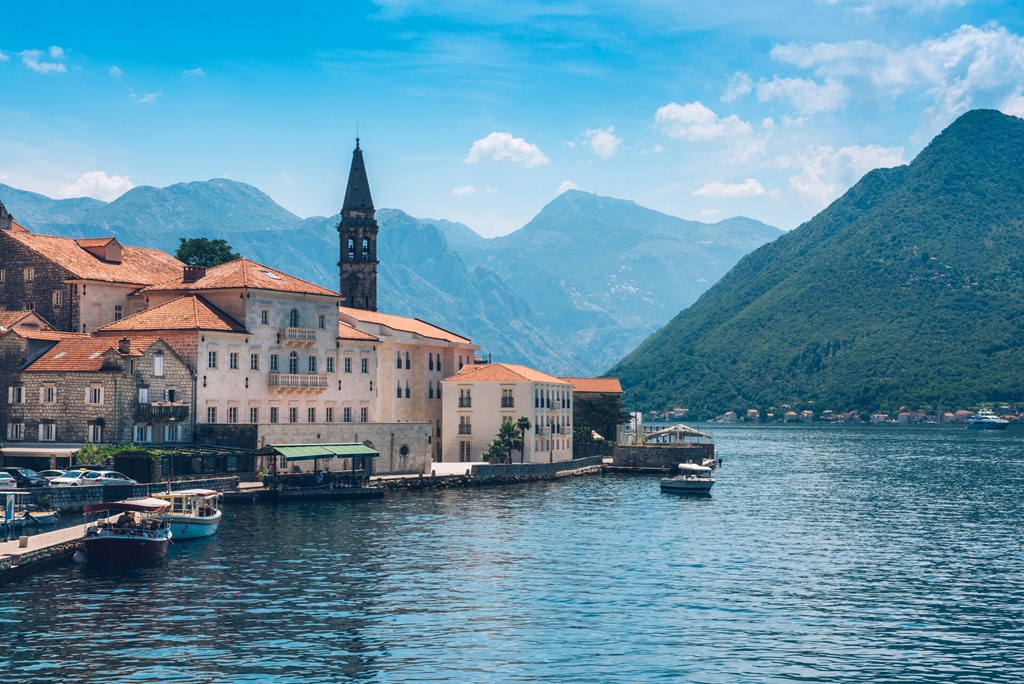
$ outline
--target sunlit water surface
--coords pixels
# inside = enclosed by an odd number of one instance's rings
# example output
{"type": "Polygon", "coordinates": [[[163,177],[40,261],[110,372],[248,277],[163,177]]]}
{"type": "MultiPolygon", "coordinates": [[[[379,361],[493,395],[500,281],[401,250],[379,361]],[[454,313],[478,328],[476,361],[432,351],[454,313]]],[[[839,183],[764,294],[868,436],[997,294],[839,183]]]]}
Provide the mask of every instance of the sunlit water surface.
{"type": "Polygon", "coordinates": [[[163,564],[129,572],[106,572],[68,563],[0,587],[0,681],[205,682],[477,681],[844,681],[967,682],[1020,681],[1024,672],[1024,430],[979,434],[951,428],[715,428],[722,468],[712,498],[696,499],[660,494],[656,477],[592,476],[514,487],[397,494],[376,502],[230,506],[216,538],[174,545],[163,564]]]}

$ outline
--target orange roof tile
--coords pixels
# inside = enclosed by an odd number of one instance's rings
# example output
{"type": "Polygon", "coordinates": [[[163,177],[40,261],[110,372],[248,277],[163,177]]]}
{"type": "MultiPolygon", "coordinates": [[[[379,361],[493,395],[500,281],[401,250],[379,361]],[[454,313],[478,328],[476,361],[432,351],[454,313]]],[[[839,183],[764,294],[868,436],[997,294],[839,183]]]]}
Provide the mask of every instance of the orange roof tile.
{"type": "MultiPolygon", "coordinates": [[[[104,354],[111,349],[118,350],[118,339],[87,336],[83,338],[66,339],[61,341],[23,370],[30,372],[53,371],[98,371],[102,369],[104,354]]],[[[158,339],[156,336],[132,336],[131,341],[131,352],[127,356],[139,356],[158,339]]]]}
{"type": "Polygon", "coordinates": [[[11,228],[12,232],[26,233],[30,232],[29,230],[20,224],[12,220],[11,223],[11,228]]]}
{"type": "Polygon", "coordinates": [[[122,262],[116,263],[104,261],[83,247],[80,242],[69,238],[50,236],[15,230],[6,234],[51,261],[66,269],[80,279],[143,285],[158,283],[181,273],[184,265],[172,256],[160,250],[132,247],[122,247],[122,262]]]}
{"type": "Polygon", "coordinates": [[[423,337],[442,340],[459,344],[471,343],[471,340],[417,318],[411,318],[365,310],[346,307],[339,307],[340,314],[352,320],[381,325],[396,330],[417,334],[423,337]]]}
{"type": "Polygon", "coordinates": [[[112,237],[98,237],[96,238],[85,238],[75,239],[75,242],[82,247],[95,247],[106,246],[112,241],[116,241],[116,238],[112,237]]]}
{"type": "Polygon", "coordinates": [[[0,329],[4,329],[12,327],[26,317],[32,314],[34,312],[28,310],[14,311],[0,310],[0,329]]]}
{"type": "Polygon", "coordinates": [[[454,376],[445,379],[446,381],[469,382],[520,382],[525,381],[561,384],[570,384],[560,378],[538,371],[522,365],[502,363],[491,363],[493,364],[471,365],[465,366],[454,376]]]}
{"type": "Polygon", "coordinates": [[[340,297],[338,293],[245,258],[242,258],[207,269],[206,274],[194,282],[185,283],[183,269],[179,269],[173,278],[153,284],[142,291],[195,291],[220,289],[246,288],[273,291],[340,297]]]}
{"type": "Polygon", "coordinates": [[[592,378],[570,377],[560,378],[573,384],[573,391],[579,393],[621,394],[623,392],[619,378],[592,378]]]}
{"type": "Polygon", "coordinates": [[[220,331],[246,333],[245,328],[229,315],[199,296],[191,295],[178,298],[101,327],[97,333],[185,330],[220,331]]]}
{"type": "Polygon", "coordinates": [[[339,321],[339,331],[338,336],[340,339],[374,341],[380,341],[377,337],[368,333],[361,331],[346,323],[339,321]]]}

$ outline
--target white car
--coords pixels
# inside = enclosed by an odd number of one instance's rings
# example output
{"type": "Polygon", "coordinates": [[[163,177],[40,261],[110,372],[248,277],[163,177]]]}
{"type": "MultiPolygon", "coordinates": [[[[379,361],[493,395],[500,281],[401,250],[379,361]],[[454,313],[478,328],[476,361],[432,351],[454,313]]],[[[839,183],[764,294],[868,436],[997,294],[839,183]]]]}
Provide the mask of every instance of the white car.
{"type": "Polygon", "coordinates": [[[62,476],[51,479],[50,482],[51,486],[75,486],[89,484],[94,484],[94,479],[99,477],[99,473],[95,471],[79,470],[69,470],[62,476]]]}
{"type": "Polygon", "coordinates": [[[10,475],[6,473],[0,472],[0,489],[15,489],[17,485],[16,480],[10,475]]]}
{"type": "Polygon", "coordinates": [[[85,479],[91,480],[87,483],[100,484],[139,484],[136,480],[132,479],[117,471],[106,471],[92,471],[91,475],[96,476],[91,478],[87,476],[85,479]]]}

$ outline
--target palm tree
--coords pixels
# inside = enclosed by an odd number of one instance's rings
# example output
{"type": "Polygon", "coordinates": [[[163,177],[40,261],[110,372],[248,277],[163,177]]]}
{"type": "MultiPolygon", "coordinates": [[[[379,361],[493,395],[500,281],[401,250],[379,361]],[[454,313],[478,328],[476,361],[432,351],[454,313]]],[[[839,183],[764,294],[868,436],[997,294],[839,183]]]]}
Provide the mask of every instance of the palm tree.
{"type": "MultiPolygon", "coordinates": [[[[523,463],[525,458],[525,437],[526,431],[531,429],[532,425],[529,419],[524,416],[520,416],[516,422],[516,425],[518,429],[518,439],[516,447],[521,453],[521,463],[523,463]]],[[[511,461],[511,452],[510,454],[510,463],[511,461]]]]}

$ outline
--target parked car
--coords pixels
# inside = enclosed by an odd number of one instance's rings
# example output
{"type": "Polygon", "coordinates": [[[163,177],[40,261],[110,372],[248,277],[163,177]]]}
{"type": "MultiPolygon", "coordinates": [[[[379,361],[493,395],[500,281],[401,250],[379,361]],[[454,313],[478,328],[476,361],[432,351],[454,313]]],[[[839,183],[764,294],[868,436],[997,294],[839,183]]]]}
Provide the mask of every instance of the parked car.
{"type": "Polygon", "coordinates": [[[14,489],[17,487],[17,483],[14,477],[6,473],[0,473],[0,490],[7,489],[14,489]]]}
{"type": "Polygon", "coordinates": [[[94,484],[93,479],[99,476],[99,472],[84,470],[69,470],[61,476],[51,479],[49,483],[53,486],[76,486],[86,484],[94,484]]]}
{"type": "Polygon", "coordinates": [[[82,484],[139,484],[136,480],[132,479],[117,471],[101,470],[103,471],[91,471],[83,479],[82,484]]]}
{"type": "Polygon", "coordinates": [[[6,473],[14,478],[18,487],[28,488],[37,487],[45,487],[49,485],[49,481],[42,477],[32,469],[8,466],[6,467],[0,467],[0,472],[6,473]]]}
{"type": "Polygon", "coordinates": [[[49,470],[40,471],[38,474],[49,481],[57,477],[60,477],[64,475],[66,471],[62,470],[51,469],[49,470]]]}

